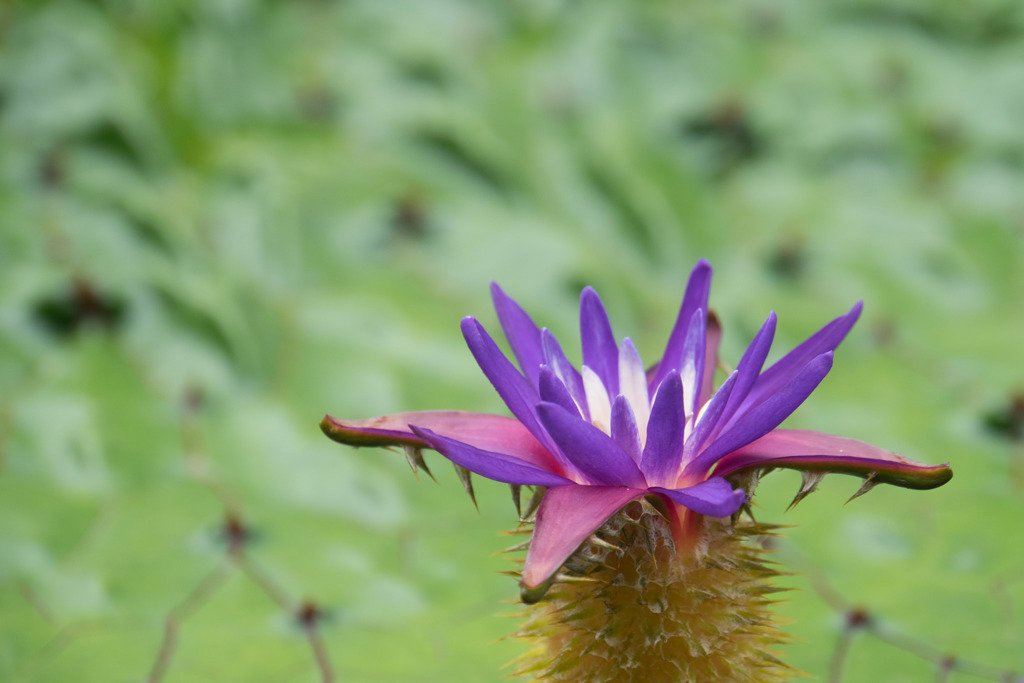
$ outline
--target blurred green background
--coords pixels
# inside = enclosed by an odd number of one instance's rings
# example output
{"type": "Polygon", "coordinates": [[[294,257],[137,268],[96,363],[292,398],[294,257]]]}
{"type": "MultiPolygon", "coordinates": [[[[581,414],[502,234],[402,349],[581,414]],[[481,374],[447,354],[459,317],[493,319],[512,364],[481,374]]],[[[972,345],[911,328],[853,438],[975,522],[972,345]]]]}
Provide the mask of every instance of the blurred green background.
{"type": "Polygon", "coordinates": [[[776,472],[761,484],[759,518],[788,525],[778,558],[794,575],[779,611],[791,622],[790,663],[825,681],[845,617],[820,591],[823,580],[890,631],[926,644],[925,657],[862,633],[851,641],[843,681],[979,680],[962,673],[936,677],[935,653],[954,655],[1001,670],[1024,670],[1024,9],[1019,0],[556,1],[109,0],[90,2],[6,2],[0,12],[0,680],[19,681],[499,681],[521,646],[500,637],[514,630],[517,592],[503,548],[515,516],[506,488],[476,479],[479,515],[442,459],[428,456],[440,483],[416,482],[400,454],[333,445],[316,428],[324,412],[351,418],[425,408],[503,409],[460,339],[458,320],[471,312],[497,332],[486,285],[494,278],[578,357],[576,300],[584,283],[600,290],[619,335],[630,335],[649,362],[662,350],[691,265],[703,255],[717,268],[711,299],[724,325],[723,358],[733,364],[770,309],[780,314],[775,357],[863,297],[865,314],[839,353],[834,373],[788,424],[861,438],[926,462],[951,462],[956,478],[937,492],[911,492],[883,487],[843,507],[860,482],[834,475],[794,511],[783,513],[800,477],[776,472]]]}

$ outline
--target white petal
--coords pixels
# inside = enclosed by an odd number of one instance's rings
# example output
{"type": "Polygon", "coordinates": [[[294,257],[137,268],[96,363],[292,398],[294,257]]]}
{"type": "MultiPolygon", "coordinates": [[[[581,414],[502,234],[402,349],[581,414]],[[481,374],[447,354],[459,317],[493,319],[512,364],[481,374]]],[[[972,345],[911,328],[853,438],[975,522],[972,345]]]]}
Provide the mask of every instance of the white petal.
{"type": "Polygon", "coordinates": [[[627,337],[622,342],[619,353],[619,385],[620,393],[626,397],[630,404],[634,414],[641,441],[645,443],[651,403],[648,392],[646,372],[638,352],[631,340],[627,337]]]}
{"type": "Polygon", "coordinates": [[[684,405],[687,417],[691,419],[695,398],[695,393],[697,389],[697,384],[695,363],[692,358],[687,358],[681,371],[680,374],[684,396],[684,405]]]}
{"type": "Polygon", "coordinates": [[[611,404],[606,388],[598,375],[587,366],[583,365],[581,370],[587,402],[592,423],[607,434],[610,434],[611,404]]]}

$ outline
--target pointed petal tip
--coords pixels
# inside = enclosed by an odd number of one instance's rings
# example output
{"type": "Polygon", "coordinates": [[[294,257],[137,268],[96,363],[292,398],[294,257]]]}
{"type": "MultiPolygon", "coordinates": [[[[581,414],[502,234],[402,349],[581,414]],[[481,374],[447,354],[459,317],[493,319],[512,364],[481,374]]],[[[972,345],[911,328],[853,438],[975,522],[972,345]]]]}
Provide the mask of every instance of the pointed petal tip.
{"type": "Polygon", "coordinates": [[[422,445],[422,441],[408,431],[406,425],[401,422],[402,414],[381,417],[364,420],[344,421],[327,414],[319,423],[322,431],[328,438],[339,443],[356,447],[363,446],[374,446],[381,447],[399,445],[422,445]]]}
{"type": "Polygon", "coordinates": [[[489,290],[491,295],[492,303],[495,309],[499,309],[503,301],[509,300],[508,296],[496,281],[491,280],[489,284],[489,290]]]}
{"type": "Polygon", "coordinates": [[[660,387],[665,386],[667,382],[679,380],[681,383],[680,372],[678,368],[674,367],[667,372],[659,385],[657,389],[660,390],[660,387]]]}
{"type": "Polygon", "coordinates": [[[708,328],[721,327],[721,323],[720,319],[715,310],[709,307],[707,314],[707,324],[706,322],[708,328]]]}
{"type": "Polygon", "coordinates": [[[593,306],[603,312],[605,310],[603,302],[597,291],[592,286],[588,285],[581,290],[579,301],[581,309],[593,306]]]}
{"type": "Polygon", "coordinates": [[[357,441],[358,433],[345,427],[344,423],[334,418],[329,414],[325,414],[319,425],[323,433],[332,440],[342,444],[355,446],[362,445],[357,441]]]}
{"type": "Polygon", "coordinates": [[[520,598],[523,603],[528,605],[538,603],[549,590],[555,579],[554,574],[546,579],[535,585],[531,585],[524,579],[520,581],[520,598]]]}

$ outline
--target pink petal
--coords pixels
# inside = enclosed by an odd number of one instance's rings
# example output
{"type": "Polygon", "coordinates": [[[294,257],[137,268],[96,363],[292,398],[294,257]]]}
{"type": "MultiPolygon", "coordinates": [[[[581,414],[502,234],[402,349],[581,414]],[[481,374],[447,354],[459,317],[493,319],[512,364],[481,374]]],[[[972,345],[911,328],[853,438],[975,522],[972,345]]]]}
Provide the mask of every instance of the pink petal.
{"type": "Polygon", "coordinates": [[[564,476],[565,472],[552,456],[518,420],[506,416],[458,411],[424,411],[402,413],[361,420],[347,421],[338,420],[328,415],[321,421],[321,428],[328,437],[341,443],[356,446],[380,446],[403,445],[429,447],[424,440],[410,430],[409,423],[480,449],[508,455],[545,470],[564,476]]]}
{"type": "Polygon", "coordinates": [[[547,490],[538,510],[532,538],[525,562],[521,584],[524,601],[530,602],[540,598],[548,580],[583,542],[628,502],[644,495],[645,491],[641,489],[619,487],[568,485],[547,490]]]}
{"type": "Polygon", "coordinates": [[[917,489],[931,489],[946,483],[953,476],[948,464],[932,465],[920,463],[861,441],[814,431],[777,429],[721,458],[715,470],[717,476],[726,476],[751,469],[784,468],[812,471],[845,473],[864,477],[872,476],[872,481],[917,489]]]}

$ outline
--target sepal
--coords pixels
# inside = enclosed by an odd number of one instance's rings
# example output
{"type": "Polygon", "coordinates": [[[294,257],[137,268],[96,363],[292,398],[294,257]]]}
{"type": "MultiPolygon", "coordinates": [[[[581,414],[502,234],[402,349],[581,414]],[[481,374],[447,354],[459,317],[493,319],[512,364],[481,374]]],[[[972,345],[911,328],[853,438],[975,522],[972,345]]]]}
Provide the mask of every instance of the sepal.
{"type": "Polygon", "coordinates": [[[714,474],[732,479],[758,469],[786,468],[815,473],[838,473],[870,478],[872,486],[883,483],[914,489],[933,489],[951,480],[953,474],[948,464],[932,465],[918,462],[858,440],[813,431],[777,429],[722,457],[714,470],[714,474]]]}

